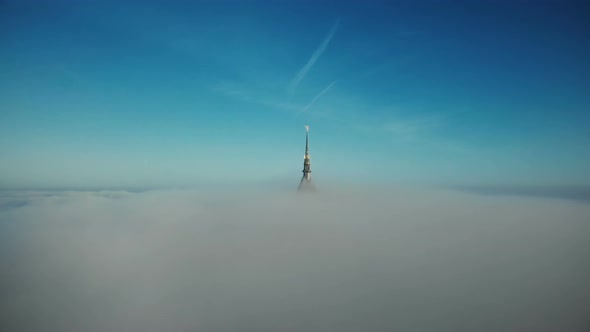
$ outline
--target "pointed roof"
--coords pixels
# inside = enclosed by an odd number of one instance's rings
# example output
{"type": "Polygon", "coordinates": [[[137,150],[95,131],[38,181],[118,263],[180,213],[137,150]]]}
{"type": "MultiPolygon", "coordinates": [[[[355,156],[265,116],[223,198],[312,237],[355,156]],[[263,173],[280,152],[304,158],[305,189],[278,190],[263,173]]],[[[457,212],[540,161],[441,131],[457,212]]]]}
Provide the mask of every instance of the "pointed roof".
{"type": "Polygon", "coordinates": [[[311,180],[311,159],[309,153],[309,125],[306,125],[306,143],[304,159],[303,176],[298,187],[298,191],[315,191],[315,187],[311,180]]]}

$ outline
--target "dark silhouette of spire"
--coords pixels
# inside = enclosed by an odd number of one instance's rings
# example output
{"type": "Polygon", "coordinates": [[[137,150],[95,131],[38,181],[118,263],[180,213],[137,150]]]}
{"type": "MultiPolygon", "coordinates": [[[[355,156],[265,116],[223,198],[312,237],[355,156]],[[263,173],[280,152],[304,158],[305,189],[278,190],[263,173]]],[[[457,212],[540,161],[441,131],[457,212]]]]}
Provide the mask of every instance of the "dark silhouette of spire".
{"type": "Polygon", "coordinates": [[[304,161],[303,176],[298,187],[298,191],[315,191],[315,188],[311,180],[311,160],[309,152],[309,127],[310,126],[306,125],[306,146],[305,150],[304,161]]]}

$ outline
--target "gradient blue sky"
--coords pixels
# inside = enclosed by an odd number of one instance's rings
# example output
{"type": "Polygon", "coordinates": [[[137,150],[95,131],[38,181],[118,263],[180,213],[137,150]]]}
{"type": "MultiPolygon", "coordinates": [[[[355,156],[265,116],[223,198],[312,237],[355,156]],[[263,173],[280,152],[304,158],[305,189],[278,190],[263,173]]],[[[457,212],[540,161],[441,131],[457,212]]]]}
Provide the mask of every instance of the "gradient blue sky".
{"type": "Polygon", "coordinates": [[[223,183],[283,182],[297,184],[301,175],[305,124],[311,124],[312,169],[316,182],[459,184],[590,185],[590,8],[584,1],[408,1],[404,2],[286,1],[4,1],[0,5],[0,187],[169,186],[223,183]]]}

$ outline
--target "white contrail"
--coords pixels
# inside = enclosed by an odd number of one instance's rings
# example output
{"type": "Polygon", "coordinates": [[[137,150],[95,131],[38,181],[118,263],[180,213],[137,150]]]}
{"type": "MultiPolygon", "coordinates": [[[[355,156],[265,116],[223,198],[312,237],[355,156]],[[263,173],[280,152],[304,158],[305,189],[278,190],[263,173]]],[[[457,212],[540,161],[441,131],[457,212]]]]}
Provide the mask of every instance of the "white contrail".
{"type": "Polygon", "coordinates": [[[323,95],[328,92],[331,87],[337,82],[335,81],[334,81],[331,83],[324,89],[311,100],[301,111],[302,113],[307,111],[316,101],[318,99],[323,95]]]}
{"type": "Polygon", "coordinates": [[[329,43],[333,37],[337,29],[339,24],[339,20],[337,20],[331,28],[329,32],[317,49],[314,52],[306,64],[302,67],[294,78],[291,82],[289,86],[289,93],[292,94],[295,90],[301,81],[304,79],[308,72],[323,53],[327,47],[329,43]]]}

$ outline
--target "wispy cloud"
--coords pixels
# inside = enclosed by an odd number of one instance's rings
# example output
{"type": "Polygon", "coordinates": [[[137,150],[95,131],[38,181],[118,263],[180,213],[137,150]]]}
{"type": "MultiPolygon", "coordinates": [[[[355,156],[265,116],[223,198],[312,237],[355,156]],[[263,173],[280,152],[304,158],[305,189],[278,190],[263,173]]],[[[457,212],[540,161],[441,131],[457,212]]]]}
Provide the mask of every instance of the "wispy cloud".
{"type": "Polygon", "coordinates": [[[329,91],[332,86],[337,82],[335,81],[334,81],[331,83],[324,89],[313,98],[301,111],[301,113],[307,112],[312,105],[323,95],[329,91]]]}
{"type": "Polygon", "coordinates": [[[52,67],[64,77],[77,83],[81,83],[83,84],[88,82],[86,78],[81,74],[79,72],[72,69],[66,64],[62,62],[56,62],[52,64],[52,67]]]}
{"type": "Polygon", "coordinates": [[[391,121],[387,122],[380,126],[381,129],[385,131],[407,140],[414,140],[425,133],[433,130],[441,126],[445,120],[444,117],[433,115],[426,116],[409,119],[391,121]]]}
{"type": "Polygon", "coordinates": [[[449,128],[448,123],[450,120],[448,115],[434,114],[420,116],[385,120],[381,123],[377,124],[368,124],[365,129],[369,131],[386,133],[401,143],[416,146],[428,147],[430,149],[446,151],[448,153],[468,153],[474,150],[469,145],[455,140],[448,137],[445,133],[449,128]]]}
{"type": "Polygon", "coordinates": [[[301,110],[301,105],[296,104],[289,102],[283,102],[275,98],[260,95],[241,86],[225,82],[212,86],[211,91],[222,94],[227,96],[244,102],[257,104],[276,109],[287,111],[296,112],[301,110]]]}
{"type": "Polygon", "coordinates": [[[327,35],[319,46],[314,52],[306,64],[302,67],[294,78],[291,82],[289,86],[289,93],[293,94],[299,84],[305,77],[309,71],[315,63],[324,52],[329,44],[335,33],[339,25],[339,20],[337,20],[332,26],[330,30],[327,35]]]}

